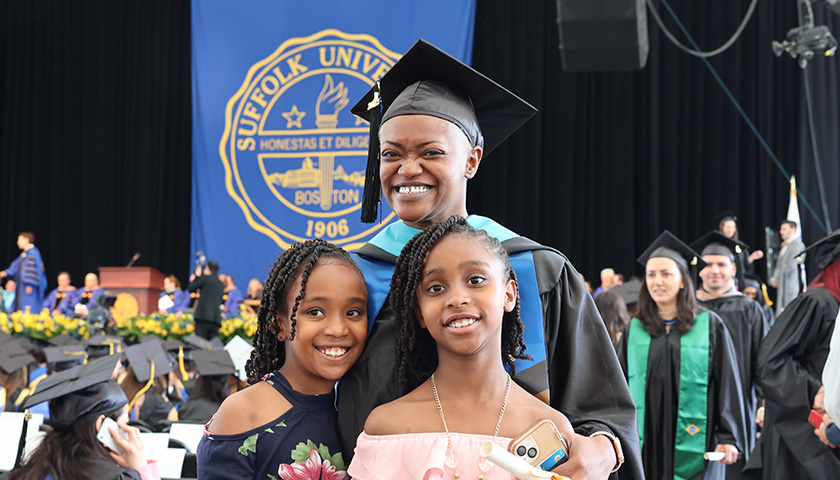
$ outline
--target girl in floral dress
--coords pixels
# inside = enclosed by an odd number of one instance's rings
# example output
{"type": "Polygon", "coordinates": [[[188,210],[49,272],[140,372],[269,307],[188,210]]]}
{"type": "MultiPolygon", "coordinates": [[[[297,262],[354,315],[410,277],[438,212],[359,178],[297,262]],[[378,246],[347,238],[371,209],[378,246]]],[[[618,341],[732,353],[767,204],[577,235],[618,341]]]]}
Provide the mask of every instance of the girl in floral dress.
{"type": "Polygon", "coordinates": [[[334,384],[359,359],[367,332],[367,292],[362,274],[345,250],[318,239],[294,245],[278,257],[266,282],[258,316],[258,327],[254,340],[254,350],[246,366],[251,386],[227,398],[207,425],[197,453],[199,479],[264,479],[285,480],[318,478],[325,480],[348,478],[337,434],[334,384]]]}

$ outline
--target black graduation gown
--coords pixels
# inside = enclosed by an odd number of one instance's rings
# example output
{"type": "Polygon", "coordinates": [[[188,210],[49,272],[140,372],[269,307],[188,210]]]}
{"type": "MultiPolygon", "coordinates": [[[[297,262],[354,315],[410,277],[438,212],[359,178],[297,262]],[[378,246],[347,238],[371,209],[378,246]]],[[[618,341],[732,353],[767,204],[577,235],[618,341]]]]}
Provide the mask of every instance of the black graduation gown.
{"type": "MultiPolygon", "coordinates": [[[[501,243],[511,253],[532,251],[541,303],[549,373],[550,405],[567,416],[578,434],[588,435],[596,431],[611,431],[620,439],[626,461],[619,471],[619,479],[643,479],[639,450],[634,405],[626,382],[622,375],[611,341],[592,299],[575,269],[564,255],[523,237],[516,237],[501,243]]],[[[340,381],[337,398],[339,431],[345,452],[352,452],[369,413],[377,406],[391,401],[409,392],[415,386],[399,383],[396,362],[393,318],[387,300],[376,318],[361,357],[340,381]]],[[[394,265],[397,257],[371,244],[367,244],[355,253],[394,265]]]]}
{"type": "Polygon", "coordinates": [[[840,479],[840,450],[829,448],[820,442],[807,420],[816,393],[822,385],[821,379],[838,310],[838,301],[829,291],[822,288],[812,288],[792,301],[778,317],[762,344],[759,360],[761,367],[760,380],[765,400],[765,425],[762,434],[763,479],[840,479]]]}
{"type": "MultiPolygon", "coordinates": [[[[645,476],[649,480],[672,480],[674,476],[674,460],[676,427],[679,395],[680,355],[680,335],[674,331],[651,338],[646,379],[644,443],[642,454],[645,476]]],[[[706,451],[713,451],[717,444],[731,444],[743,451],[744,426],[742,401],[743,397],[735,350],[729,333],[722,321],[715,313],[709,311],[709,374],[707,410],[706,451]]],[[[725,466],[716,462],[707,462],[706,471],[691,478],[722,479],[726,477],[725,466]]],[[[618,345],[619,358],[623,369],[627,376],[627,333],[618,345]]]]}
{"type": "MultiPolygon", "coordinates": [[[[75,478],[97,480],[143,480],[138,471],[133,469],[128,469],[121,467],[112,461],[105,459],[97,459],[90,463],[85,470],[85,471],[75,478]]],[[[7,480],[10,476],[13,471],[7,472],[0,474],[0,480],[7,480]]]]}
{"type": "Polygon", "coordinates": [[[139,419],[147,424],[152,428],[157,430],[161,422],[167,420],[169,414],[173,407],[172,403],[165,399],[161,395],[148,393],[144,395],[144,400],[139,412],[139,419]]]}
{"type": "Polygon", "coordinates": [[[743,295],[731,295],[698,303],[720,316],[731,335],[740,372],[740,376],[744,397],[744,410],[743,414],[745,435],[745,444],[742,458],[735,464],[727,468],[729,478],[742,478],[740,472],[753,449],[755,445],[757,426],[755,422],[757,403],[760,393],[756,391],[758,380],[758,356],[761,343],[769,328],[769,324],[759,303],[743,295]]]}
{"type": "Polygon", "coordinates": [[[190,398],[181,406],[178,412],[178,417],[180,422],[207,424],[212,417],[220,407],[221,403],[207,399],[202,398],[196,399],[190,398]]]}

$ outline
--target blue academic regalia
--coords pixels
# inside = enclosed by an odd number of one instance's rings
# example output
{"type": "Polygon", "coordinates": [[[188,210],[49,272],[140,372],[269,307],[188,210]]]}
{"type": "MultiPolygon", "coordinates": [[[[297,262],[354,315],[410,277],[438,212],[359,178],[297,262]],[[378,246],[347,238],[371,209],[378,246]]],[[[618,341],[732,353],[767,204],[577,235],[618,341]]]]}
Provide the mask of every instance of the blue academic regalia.
{"type": "Polygon", "coordinates": [[[38,248],[34,246],[19,255],[6,270],[7,277],[13,279],[16,283],[16,293],[14,310],[24,310],[28,307],[32,313],[40,312],[43,303],[43,299],[47,284],[42,257],[38,248]],[[26,294],[26,287],[31,287],[31,294],[26,294]]]}
{"type": "Polygon", "coordinates": [[[51,312],[54,310],[59,309],[61,303],[67,296],[71,294],[74,290],[69,290],[61,292],[57,287],[49,293],[43,302],[42,309],[46,309],[51,312]]]}
{"type": "Polygon", "coordinates": [[[170,292],[161,292],[159,298],[162,298],[164,296],[170,296],[173,302],[173,306],[166,310],[167,313],[175,313],[180,312],[189,307],[190,295],[188,291],[180,290],[175,290],[170,292]]]}
{"type": "Polygon", "coordinates": [[[241,291],[235,286],[231,291],[227,292],[223,295],[223,301],[226,309],[225,316],[230,317],[234,317],[238,315],[240,307],[244,300],[244,297],[241,291]]]}
{"type": "Polygon", "coordinates": [[[76,304],[83,304],[88,305],[88,308],[96,304],[97,300],[105,291],[105,289],[100,287],[92,291],[89,291],[85,289],[78,289],[69,293],[60,304],[59,309],[64,315],[71,315],[74,313],[76,304]]]}

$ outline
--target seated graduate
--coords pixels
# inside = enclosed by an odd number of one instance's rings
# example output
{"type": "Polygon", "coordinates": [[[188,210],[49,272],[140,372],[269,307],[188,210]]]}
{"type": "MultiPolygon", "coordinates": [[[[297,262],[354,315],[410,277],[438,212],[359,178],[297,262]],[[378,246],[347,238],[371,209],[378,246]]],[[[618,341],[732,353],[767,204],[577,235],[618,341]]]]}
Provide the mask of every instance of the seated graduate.
{"type": "Polygon", "coordinates": [[[297,478],[292,472],[305,468],[315,478],[344,478],[345,467],[337,430],[334,387],[336,383],[361,354],[367,329],[367,292],[363,276],[349,255],[341,248],[322,240],[317,239],[295,244],[279,256],[271,270],[260,305],[254,348],[246,368],[251,386],[228,397],[212,420],[207,425],[197,451],[198,476],[204,480],[238,478],[248,479],[297,478]]]}
{"type": "Polygon", "coordinates": [[[186,401],[178,408],[177,421],[182,422],[207,424],[219,408],[226,397],[229,387],[230,376],[236,373],[236,369],[229,354],[225,349],[219,350],[198,350],[192,352],[195,368],[198,373],[195,383],[186,401]]]}
{"type": "MultiPolygon", "coordinates": [[[[516,374],[514,359],[526,358],[515,273],[500,242],[482,230],[474,229],[459,215],[418,232],[406,245],[397,260],[391,283],[390,307],[394,313],[400,381],[423,382],[410,393],[372,411],[359,438],[348,473],[357,480],[394,478],[394,472],[400,472],[401,478],[441,479],[446,478],[513,479],[512,475],[479,456],[480,446],[489,439],[505,449],[510,441],[535,421],[545,418],[552,420],[570,446],[570,458],[574,456],[578,436],[567,418],[512,381],[511,376],[516,374]]],[[[562,465],[555,470],[561,474],[568,465],[562,465]]]]}
{"type": "Polygon", "coordinates": [[[53,427],[46,435],[24,465],[10,472],[10,480],[79,479],[103,480],[120,479],[139,479],[146,480],[159,479],[157,463],[147,461],[138,429],[127,426],[128,399],[118,385],[110,379],[118,360],[116,356],[96,360],[50,376],[41,382],[33,395],[25,401],[24,408],[47,401],[51,412],[49,424],[53,427]],[[97,434],[106,417],[116,421],[119,430],[128,434],[128,440],[123,439],[115,427],[110,428],[111,435],[122,453],[113,452],[98,441],[97,434]]]}
{"type": "Polygon", "coordinates": [[[17,410],[16,403],[20,404],[17,399],[23,400],[28,393],[27,388],[29,382],[27,373],[29,365],[35,362],[35,358],[27,352],[17,339],[5,336],[0,347],[0,412],[7,411],[11,412],[17,410]]]}
{"type": "Polygon", "coordinates": [[[105,293],[105,289],[100,287],[98,275],[92,272],[85,275],[84,285],[83,289],[76,290],[69,294],[65,298],[59,306],[59,310],[66,315],[74,315],[82,317],[86,317],[91,306],[95,305],[99,297],[105,293]]]}
{"type": "Polygon", "coordinates": [[[59,308],[63,299],[76,290],[76,287],[71,285],[71,278],[69,273],[63,271],[58,274],[57,279],[57,288],[51,291],[47,296],[44,301],[42,309],[46,309],[53,314],[57,314],[62,313],[59,308]]]}
{"type": "Polygon", "coordinates": [[[224,293],[222,299],[223,303],[222,312],[223,316],[228,317],[234,317],[239,314],[240,306],[244,302],[244,297],[241,291],[235,284],[234,278],[230,275],[219,275],[224,285],[224,293]]]}
{"type": "Polygon", "coordinates": [[[726,466],[736,462],[740,452],[744,452],[747,419],[743,418],[743,396],[736,354],[729,331],[718,315],[698,307],[690,267],[701,269],[706,266],[700,255],[666,230],[650,246],[637,260],[645,267],[645,286],[640,290],[635,315],[626,334],[620,342],[618,350],[619,359],[627,375],[631,392],[636,403],[643,464],[646,478],[652,480],[675,479],[726,478],[726,466]],[[721,462],[705,462],[704,453],[712,450],[725,453],[721,462]]]}
{"type": "Polygon", "coordinates": [[[170,275],[164,278],[163,286],[164,290],[159,295],[158,307],[160,315],[173,314],[178,314],[188,307],[190,302],[190,296],[189,292],[182,290],[180,282],[175,275],[170,275]]]}
{"type": "Polygon", "coordinates": [[[169,422],[177,419],[174,406],[167,397],[168,379],[172,368],[168,358],[162,346],[162,341],[156,337],[146,337],[151,339],[125,349],[125,357],[128,363],[127,372],[120,385],[130,400],[129,405],[129,415],[132,420],[140,420],[154,430],[158,431],[169,422]]]}

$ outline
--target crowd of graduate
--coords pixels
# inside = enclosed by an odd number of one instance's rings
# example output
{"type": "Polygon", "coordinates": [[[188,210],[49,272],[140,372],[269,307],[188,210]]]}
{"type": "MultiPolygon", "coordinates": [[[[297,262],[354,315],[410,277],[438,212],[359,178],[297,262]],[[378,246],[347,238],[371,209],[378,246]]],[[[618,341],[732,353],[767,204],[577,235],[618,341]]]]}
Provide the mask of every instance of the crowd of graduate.
{"type": "MultiPolygon", "coordinates": [[[[213,345],[211,324],[185,343],[149,340],[127,347],[102,334],[81,345],[38,346],[25,339],[1,338],[0,367],[9,409],[41,409],[52,429],[29,459],[11,473],[11,478],[155,478],[154,463],[145,458],[127,419],[149,430],[166,430],[175,420],[205,423],[197,451],[197,476],[202,479],[258,478],[387,479],[512,479],[512,474],[478,454],[489,442],[521,459],[571,479],[840,479],[840,456],[834,419],[840,418],[840,335],[833,330],[840,307],[840,230],[808,247],[821,273],[774,313],[760,283],[747,283],[746,264],[762,257],[731,236],[715,230],[688,245],[665,230],[639,257],[645,277],[611,289],[607,281],[595,299],[564,254],[518,235],[489,218],[467,214],[466,187],[484,157],[536,112],[533,107],[484,76],[421,39],[351,110],[371,124],[371,146],[362,212],[362,221],[375,222],[380,195],[400,217],[353,254],[317,238],[293,245],[275,260],[260,296],[257,327],[248,359],[239,372],[228,352],[213,345]],[[116,419],[129,440],[117,442],[132,458],[106,451],[94,438],[105,416],[116,419]],[[545,419],[552,421],[557,443],[542,452],[535,435],[516,438],[545,419]],[[70,459],[55,446],[69,437],[88,448],[70,459]]],[[[218,279],[218,264],[196,270],[192,284],[204,277],[198,308],[218,279]]],[[[159,306],[178,310],[177,284],[171,280],[159,306]]],[[[21,264],[36,255],[24,240],[21,264]]],[[[218,300],[211,301],[214,316],[220,313],[218,300]]],[[[213,321],[196,313],[196,323],[213,321]]]]}

